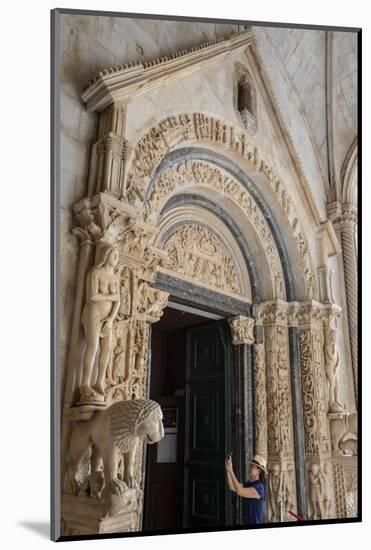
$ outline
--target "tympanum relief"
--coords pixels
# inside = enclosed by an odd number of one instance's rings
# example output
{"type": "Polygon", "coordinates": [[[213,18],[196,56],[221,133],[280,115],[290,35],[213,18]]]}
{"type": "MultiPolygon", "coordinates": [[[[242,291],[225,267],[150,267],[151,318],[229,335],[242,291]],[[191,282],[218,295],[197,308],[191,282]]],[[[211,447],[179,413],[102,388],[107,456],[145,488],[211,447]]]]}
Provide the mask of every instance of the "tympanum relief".
{"type": "Polygon", "coordinates": [[[236,268],[232,259],[227,253],[225,249],[221,243],[213,233],[204,227],[196,224],[187,224],[176,230],[165,242],[163,247],[169,258],[167,265],[165,270],[188,279],[216,289],[225,291],[239,295],[241,294],[241,287],[239,282],[236,268]]]}

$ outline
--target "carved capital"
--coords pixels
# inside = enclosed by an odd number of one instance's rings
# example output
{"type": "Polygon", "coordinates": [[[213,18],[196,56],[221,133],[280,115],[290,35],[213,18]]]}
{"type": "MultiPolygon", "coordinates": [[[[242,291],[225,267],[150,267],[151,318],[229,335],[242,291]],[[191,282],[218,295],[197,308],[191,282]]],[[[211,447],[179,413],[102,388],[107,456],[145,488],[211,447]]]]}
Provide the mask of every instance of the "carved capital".
{"type": "Polygon", "coordinates": [[[140,283],[139,290],[138,320],[142,320],[153,323],[159,320],[163,313],[168,301],[169,293],[155,289],[144,283],[140,283]]]}
{"type": "Polygon", "coordinates": [[[254,305],[253,310],[255,321],[257,325],[280,325],[287,326],[288,320],[289,304],[281,300],[274,300],[270,301],[264,302],[254,305]]]}
{"type": "Polygon", "coordinates": [[[298,305],[296,317],[298,326],[301,327],[315,324],[320,326],[322,319],[322,314],[321,305],[317,302],[312,301],[308,301],[298,305]]]}
{"type": "Polygon", "coordinates": [[[342,204],[337,202],[332,204],[328,206],[328,212],[331,219],[336,229],[338,229],[341,231],[347,231],[345,230],[353,231],[358,220],[357,207],[349,203],[342,204]]]}
{"type": "Polygon", "coordinates": [[[335,304],[330,304],[332,305],[325,306],[322,311],[322,316],[323,324],[324,328],[336,328],[336,321],[342,317],[342,308],[339,306],[335,304]]]}
{"type": "Polygon", "coordinates": [[[234,345],[245,344],[250,345],[254,343],[254,338],[253,331],[255,322],[254,319],[242,316],[241,314],[236,316],[228,319],[232,337],[232,341],[234,345]]]}

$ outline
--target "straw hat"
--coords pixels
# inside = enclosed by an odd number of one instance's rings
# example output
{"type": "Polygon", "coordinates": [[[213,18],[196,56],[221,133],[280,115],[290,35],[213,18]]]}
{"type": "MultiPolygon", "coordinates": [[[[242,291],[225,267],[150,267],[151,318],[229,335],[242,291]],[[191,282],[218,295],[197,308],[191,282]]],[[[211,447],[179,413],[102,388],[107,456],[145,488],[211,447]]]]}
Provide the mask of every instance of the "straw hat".
{"type": "Polygon", "coordinates": [[[267,463],[266,459],[259,455],[254,455],[253,459],[249,462],[259,467],[262,471],[266,473],[267,472],[266,465],[267,467],[267,463]]]}

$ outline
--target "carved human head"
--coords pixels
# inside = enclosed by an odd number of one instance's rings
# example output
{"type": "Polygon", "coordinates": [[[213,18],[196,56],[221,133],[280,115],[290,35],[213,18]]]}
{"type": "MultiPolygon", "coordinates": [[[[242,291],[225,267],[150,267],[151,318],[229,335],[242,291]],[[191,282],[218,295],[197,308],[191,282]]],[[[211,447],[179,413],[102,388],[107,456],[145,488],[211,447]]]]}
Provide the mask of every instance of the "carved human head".
{"type": "Polygon", "coordinates": [[[154,406],[151,411],[148,412],[143,419],[139,418],[135,430],[135,434],[146,443],[151,444],[159,442],[164,436],[164,430],[162,421],[163,415],[162,411],[160,407],[157,403],[153,402],[154,406]]]}
{"type": "Polygon", "coordinates": [[[320,469],[319,465],[317,463],[313,463],[311,466],[311,472],[315,475],[319,473],[319,469],[320,469]]]}
{"type": "Polygon", "coordinates": [[[118,251],[116,246],[106,241],[101,240],[97,244],[96,248],[95,261],[95,267],[102,267],[107,264],[113,267],[116,267],[118,260],[118,251]]]}
{"type": "Polygon", "coordinates": [[[273,467],[272,471],[274,475],[278,475],[279,473],[279,466],[278,464],[274,464],[273,467]]]}

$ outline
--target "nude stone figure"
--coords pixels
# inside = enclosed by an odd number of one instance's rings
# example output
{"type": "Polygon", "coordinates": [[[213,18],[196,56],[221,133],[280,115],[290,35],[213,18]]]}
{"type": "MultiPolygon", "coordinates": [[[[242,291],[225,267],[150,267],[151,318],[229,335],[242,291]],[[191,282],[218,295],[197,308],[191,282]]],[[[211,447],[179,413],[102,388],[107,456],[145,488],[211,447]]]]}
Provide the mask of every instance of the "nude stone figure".
{"type": "Polygon", "coordinates": [[[279,466],[278,464],[274,464],[272,472],[269,478],[269,492],[270,514],[270,522],[278,522],[282,520],[282,497],[283,499],[282,490],[282,478],[279,466]]]}
{"type": "Polygon", "coordinates": [[[340,356],[338,347],[336,341],[336,331],[333,329],[327,329],[325,336],[325,346],[324,350],[325,354],[325,366],[329,389],[329,412],[340,412],[344,410],[339,400],[339,394],[338,371],[340,364],[340,356]]]}
{"type": "Polygon", "coordinates": [[[310,488],[310,497],[312,509],[312,519],[324,519],[324,487],[322,475],[319,464],[312,464],[309,472],[310,488]]]}
{"type": "Polygon", "coordinates": [[[80,392],[82,400],[96,397],[97,393],[104,397],[105,383],[105,377],[111,348],[112,338],[113,321],[119,309],[120,303],[120,287],[118,277],[115,271],[118,261],[118,249],[109,243],[102,241],[97,244],[95,265],[90,270],[87,276],[86,287],[86,301],[82,316],[82,323],[84,328],[86,343],[83,361],[83,371],[80,392]],[[91,376],[99,347],[98,374],[94,389],[92,385],[91,376]]]}

